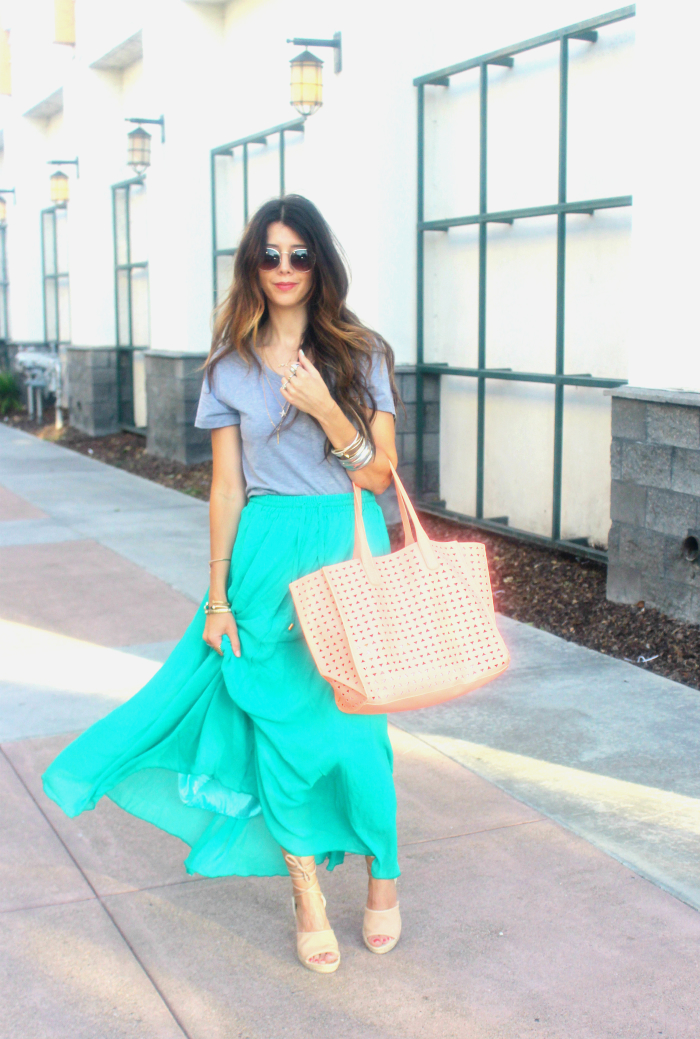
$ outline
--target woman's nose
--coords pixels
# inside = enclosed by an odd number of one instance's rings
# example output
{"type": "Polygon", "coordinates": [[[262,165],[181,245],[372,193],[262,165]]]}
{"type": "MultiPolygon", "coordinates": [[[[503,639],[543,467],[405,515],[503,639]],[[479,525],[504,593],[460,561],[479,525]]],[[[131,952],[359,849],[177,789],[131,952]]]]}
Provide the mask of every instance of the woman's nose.
{"type": "Polygon", "coordinates": [[[281,256],[279,269],[281,273],[287,274],[291,273],[291,267],[288,254],[282,252],[281,256]]]}

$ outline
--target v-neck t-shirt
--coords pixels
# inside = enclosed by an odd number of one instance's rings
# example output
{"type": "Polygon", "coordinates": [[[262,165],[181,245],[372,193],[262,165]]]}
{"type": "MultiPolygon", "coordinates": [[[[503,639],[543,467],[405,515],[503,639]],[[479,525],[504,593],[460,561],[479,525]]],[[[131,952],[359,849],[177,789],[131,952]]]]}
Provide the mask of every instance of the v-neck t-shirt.
{"type": "MultiPolygon", "coordinates": [[[[218,362],[211,376],[205,374],[195,422],[197,428],[213,429],[240,424],[243,469],[248,497],[265,494],[294,495],[316,495],[352,492],[352,482],[338,458],[332,454],[324,458],[325,431],[307,414],[291,405],[279,431],[279,445],[273,423],[280,421],[280,413],[287,402],[280,392],[282,381],[279,375],[263,364],[262,371],[253,361],[249,366],[237,353],[231,353],[218,362]]],[[[374,350],[367,380],[376,402],[377,410],[396,415],[385,358],[379,350],[374,350]]]]}

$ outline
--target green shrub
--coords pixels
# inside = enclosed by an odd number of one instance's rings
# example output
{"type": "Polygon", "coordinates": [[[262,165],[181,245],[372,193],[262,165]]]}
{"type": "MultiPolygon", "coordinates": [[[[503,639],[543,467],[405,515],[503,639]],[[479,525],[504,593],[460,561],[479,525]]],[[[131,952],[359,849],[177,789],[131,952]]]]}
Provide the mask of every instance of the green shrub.
{"type": "Polygon", "coordinates": [[[19,382],[13,373],[5,371],[0,371],[0,416],[6,416],[21,408],[21,394],[19,382]]]}

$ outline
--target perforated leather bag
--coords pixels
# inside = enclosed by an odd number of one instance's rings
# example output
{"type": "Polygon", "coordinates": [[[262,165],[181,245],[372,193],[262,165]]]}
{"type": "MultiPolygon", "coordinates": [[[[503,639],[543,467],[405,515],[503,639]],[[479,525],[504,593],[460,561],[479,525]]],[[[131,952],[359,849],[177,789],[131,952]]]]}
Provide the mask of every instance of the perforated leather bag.
{"type": "Polygon", "coordinates": [[[491,680],[508,667],[510,655],[496,626],[485,548],[479,543],[429,541],[398,475],[392,466],[405,536],[405,548],[384,556],[372,558],[363,522],[360,489],[354,484],[355,540],[353,559],[322,568],[289,584],[303,633],[321,675],[332,685],[337,706],[346,713],[387,713],[435,705],[463,694],[491,680]],[[415,538],[411,530],[409,515],[414,524],[415,538]]]}

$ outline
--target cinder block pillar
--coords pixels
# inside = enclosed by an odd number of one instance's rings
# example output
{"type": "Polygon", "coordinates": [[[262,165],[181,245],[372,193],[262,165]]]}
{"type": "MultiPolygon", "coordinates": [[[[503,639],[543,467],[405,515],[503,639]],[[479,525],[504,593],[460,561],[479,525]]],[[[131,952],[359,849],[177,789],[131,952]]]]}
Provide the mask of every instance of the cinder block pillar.
{"type": "Polygon", "coordinates": [[[210,431],[195,428],[194,424],[203,376],[201,368],[207,355],[181,352],[147,351],[146,356],[147,406],[148,412],[147,452],[158,456],[179,461],[185,464],[192,464],[209,459],[211,455],[210,431]]]}
{"type": "Polygon", "coordinates": [[[612,601],[630,603],[641,601],[681,620],[700,623],[700,562],[693,552],[693,538],[700,539],[700,393],[622,387],[612,392],[612,481],[607,598],[612,601]]]}
{"type": "Polygon", "coordinates": [[[68,346],[66,350],[69,414],[70,425],[90,435],[99,436],[118,431],[117,381],[117,351],[113,348],[68,346]]]}
{"type": "MultiPolygon", "coordinates": [[[[416,435],[416,381],[415,366],[397,366],[395,374],[398,389],[406,409],[406,416],[399,405],[396,421],[396,440],[399,463],[398,472],[408,492],[413,494],[415,481],[416,435]]],[[[427,501],[439,500],[439,437],[440,375],[425,374],[423,379],[424,418],[423,429],[423,499],[427,501]]]]}
{"type": "MultiPolygon", "coordinates": [[[[396,419],[396,442],[398,458],[398,474],[408,493],[413,496],[415,489],[416,428],[416,377],[414,365],[396,366],[395,373],[397,387],[407,413],[399,404],[396,419]]],[[[440,375],[423,375],[424,394],[423,475],[423,499],[427,501],[439,500],[439,421],[440,375]]],[[[399,523],[400,515],[394,487],[392,485],[378,500],[381,506],[387,523],[399,523]]]]}

